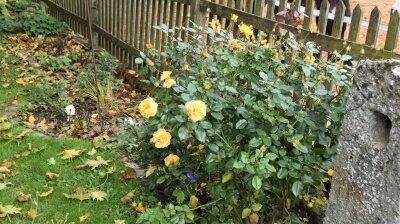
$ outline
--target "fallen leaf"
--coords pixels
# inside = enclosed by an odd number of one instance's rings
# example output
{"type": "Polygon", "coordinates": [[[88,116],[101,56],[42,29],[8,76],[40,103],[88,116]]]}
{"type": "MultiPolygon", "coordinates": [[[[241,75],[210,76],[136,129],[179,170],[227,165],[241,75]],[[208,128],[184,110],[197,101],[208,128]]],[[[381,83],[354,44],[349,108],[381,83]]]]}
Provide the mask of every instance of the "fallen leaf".
{"type": "Polygon", "coordinates": [[[0,125],[0,131],[3,131],[8,130],[12,128],[12,124],[8,122],[1,122],[0,125]]]}
{"type": "Polygon", "coordinates": [[[63,194],[66,198],[71,199],[75,199],[81,201],[87,200],[90,199],[91,195],[90,193],[78,194],[64,194],[66,193],[63,194]]]}
{"type": "Polygon", "coordinates": [[[87,220],[91,215],[90,213],[86,213],[86,214],[82,216],[79,218],[81,223],[82,222],[83,222],[87,220]]]}
{"type": "Polygon", "coordinates": [[[50,190],[46,192],[43,192],[39,194],[39,197],[46,197],[53,193],[54,190],[53,187],[50,187],[50,190]]]}
{"type": "Polygon", "coordinates": [[[137,206],[135,202],[132,204],[136,211],[142,213],[144,212],[146,208],[145,207],[141,201],[137,206]]]}
{"type": "Polygon", "coordinates": [[[19,214],[21,210],[22,209],[11,205],[7,205],[3,206],[0,202],[0,218],[3,218],[9,215],[18,214],[19,214]]]}
{"type": "Polygon", "coordinates": [[[103,201],[104,199],[107,195],[105,192],[101,191],[93,191],[90,196],[92,200],[103,201]]]}
{"type": "Polygon", "coordinates": [[[15,137],[15,140],[20,143],[24,137],[26,137],[30,131],[31,130],[25,130],[23,131],[18,135],[15,137]]]}
{"type": "Polygon", "coordinates": [[[82,150],[76,150],[72,149],[70,150],[64,150],[64,151],[57,154],[58,156],[62,156],[62,159],[67,160],[71,160],[71,159],[81,155],[80,154],[84,151],[82,150]]]}
{"type": "Polygon", "coordinates": [[[50,172],[47,172],[46,175],[47,176],[51,179],[55,179],[59,177],[59,174],[54,173],[50,172]]]}
{"type": "Polygon", "coordinates": [[[3,160],[2,166],[7,167],[9,169],[15,166],[16,166],[16,165],[15,161],[11,160],[10,161],[8,160],[3,160]]]}
{"type": "Polygon", "coordinates": [[[125,220],[114,220],[114,224],[125,224],[125,220]]]}
{"type": "Polygon", "coordinates": [[[132,191],[130,192],[120,199],[122,203],[127,204],[132,202],[134,196],[134,192],[136,191],[132,191]]]}
{"type": "Polygon", "coordinates": [[[9,186],[7,185],[12,185],[12,183],[10,182],[6,182],[4,183],[0,183],[0,191],[4,190],[9,186]]]}
{"type": "Polygon", "coordinates": [[[3,166],[0,166],[0,173],[9,173],[10,171],[7,167],[3,166]]]}
{"type": "Polygon", "coordinates": [[[97,152],[95,148],[91,148],[93,149],[85,154],[92,156],[90,155],[93,155],[97,152]]]}
{"type": "Polygon", "coordinates": [[[30,209],[29,211],[23,212],[22,211],[22,216],[28,219],[33,220],[38,216],[38,211],[35,209],[30,209]]]}
{"type": "Polygon", "coordinates": [[[25,86],[26,84],[24,80],[22,79],[17,79],[16,82],[18,84],[25,86]]]}
{"type": "Polygon", "coordinates": [[[118,112],[114,110],[109,110],[108,112],[109,116],[113,117],[114,116],[118,114],[118,112]]]}
{"type": "Polygon", "coordinates": [[[110,138],[111,137],[106,134],[105,133],[102,137],[104,138],[104,140],[108,141],[110,138]]]}
{"type": "Polygon", "coordinates": [[[26,202],[31,199],[31,194],[25,194],[21,192],[21,193],[18,194],[16,198],[18,200],[16,201],[22,202],[26,202]]]}
{"type": "Polygon", "coordinates": [[[34,125],[36,120],[34,116],[32,115],[30,115],[28,121],[30,124],[34,125]]]}

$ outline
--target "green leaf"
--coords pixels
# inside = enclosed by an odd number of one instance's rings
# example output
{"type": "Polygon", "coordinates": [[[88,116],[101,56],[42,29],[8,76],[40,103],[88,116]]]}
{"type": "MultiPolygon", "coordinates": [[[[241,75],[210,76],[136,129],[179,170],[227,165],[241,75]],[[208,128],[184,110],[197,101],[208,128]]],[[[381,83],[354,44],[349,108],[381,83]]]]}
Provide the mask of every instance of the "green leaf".
{"type": "Polygon", "coordinates": [[[165,182],[166,178],[165,176],[161,176],[157,179],[156,183],[159,184],[161,184],[165,182]]]}
{"type": "Polygon", "coordinates": [[[254,137],[254,138],[250,140],[249,145],[249,147],[254,147],[252,148],[260,146],[262,143],[261,139],[256,137],[254,137]]]}
{"type": "Polygon", "coordinates": [[[135,58],[135,64],[143,64],[144,60],[141,58],[135,58]]]}
{"type": "Polygon", "coordinates": [[[178,135],[180,139],[180,140],[184,140],[188,138],[189,138],[188,131],[186,127],[182,126],[181,126],[178,131],[178,135]]]}
{"type": "Polygon", "coordinates": [[[276,172],[276,171],[275,167],[269,164],[265,164],[265,166],[267,169],[268,170],[271,172],[276,172]]]}
{"type": "Polygon", "coordinates": [[[267,153],[265,157],[269,160],[270,160],[274,161],[277,157],[278,156],[274,153],[267,153]]]}
{"type": "Polygon", "coordinates": [[[233,167],[237,169],[241,169],[245,167],[245,164],[241,161],[235,161],[233,165],[233,167]]]}
{"type": "Polygon", "coordinates": [[[215,161],[216,157],[216,155],[212,153],[208,154],[208,156],[206,158],[206,163],[211,163],[215,161]]]}
{"type": "Polygon", "coordinates": [[[252,186],[257,190],[261,189],[262,185],[262,181],[260,177],[256,176],[255,175],[252,179],[252,186]]]}
{"type": "Polygon", "coordinates": [[[247,208],[243,209],[241,216],[243,219],[247,218],[251,213],[251,209],[247,208]]]}
{"type": "Polygon", "coordinates": [[[217,112],[213,112],[212,111],[211,116],[218,120],[223,120],[224,118],[224,117],[221,113],[217,112]]]}
{"type": "Polygon", "coordinates": [[[196,139],[203,143],[205,143],[206,139],[206,131],[205,131],[202,129],[199,128],[195,130],[195,135],[196,139]]]}
{"type": "Polygon", "coordinates": [[[184,201],[185,197],[185,196],[184,192],[180,189],[176,189],[175,191],[174,189],[173,196],[175,196],[176,197],[177,203],[182,203],[184,201]]]}
{"type": "Polygon", "coordinates": [[[293,194],[297,197],[302,193],[303,187],[303,183],[299,181],[295,181],[297,182],[294,182],[291,189],[293,194]]]}
{"type": "Polygon", "coordinates": [[[288,173],[288,170],[285,168],[280,168],[277,174],[278,179],[282,179],[286,177],[288,173]]]}
{"type": "Polygon", "coordinates": [[[243,119],[241,120],[239,120],[236,124],[236,129],[240,129],[238,130],[245,128],[246,124],[247,126],[247,121],[243,119]]]}
{"type": "Polygon", "coordinates": [[[194,95],[192,94],[196,93],[197,90],[195,85],[192,83],[191,83],[187,86],[187,90],[188,90],[190,95],[194,95]]]}
{"type": "Polygon", "coordinates": [[[252,206],[252,210],[255,212],[257,212],[261,210],[262,206],[262,204],[258,203],[254,203],[252,206]]]}

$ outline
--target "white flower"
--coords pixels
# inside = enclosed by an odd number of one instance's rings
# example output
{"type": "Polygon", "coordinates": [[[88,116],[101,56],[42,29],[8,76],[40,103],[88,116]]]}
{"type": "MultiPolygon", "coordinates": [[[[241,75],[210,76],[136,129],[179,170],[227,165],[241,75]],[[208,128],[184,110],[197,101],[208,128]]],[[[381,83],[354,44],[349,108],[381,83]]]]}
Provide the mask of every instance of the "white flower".
{"type": "Polygon", "coordinates": [[[68,116],[72,116],[76,114],[75,113],[76,111],[74,106],[73,105],[69,105],[65,108],[65,112],[68,116]]]}
{"type": "Polygon", "coordinates": [[[134,125],[137,123],[133,120],[134,119],[130,117],[125,119],[124,118],[124,122],[130,125],[134,125]]]}

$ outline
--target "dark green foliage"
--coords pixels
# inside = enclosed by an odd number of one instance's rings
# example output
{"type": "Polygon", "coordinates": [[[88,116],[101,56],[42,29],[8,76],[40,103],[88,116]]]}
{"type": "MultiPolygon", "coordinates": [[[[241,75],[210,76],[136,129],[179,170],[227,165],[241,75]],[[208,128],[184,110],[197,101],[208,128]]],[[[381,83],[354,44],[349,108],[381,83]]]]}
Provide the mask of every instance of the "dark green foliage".
{"type": "Polygon", "coordinates": [[[5,7],[8,13],[1,13],[0,17],[0,21],[2,21],[0,25],[0,33],[10,34],[17,33],[25,33],[31,36],[46,36],[55,35],[65,31],[68,28],[66,24],[59,21],[43,12],[41,6],[37,3],[29,2],[31,1],[11,1],[6,3],[5,7]]]}

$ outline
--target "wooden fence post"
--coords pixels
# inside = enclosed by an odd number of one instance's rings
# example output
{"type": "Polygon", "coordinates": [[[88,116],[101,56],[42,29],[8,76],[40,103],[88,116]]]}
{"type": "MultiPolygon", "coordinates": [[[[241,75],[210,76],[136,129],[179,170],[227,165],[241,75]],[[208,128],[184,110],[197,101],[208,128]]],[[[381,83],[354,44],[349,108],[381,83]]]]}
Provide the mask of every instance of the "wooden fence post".
{"type": "Polygon", "coordinates": [[[191,7],[190,17],[193,22],[199,26],[202,27],[205,25],[205,15],[206,11],[202,11],[201,4],[202,1],[205,1],[203,0],[192,0],[191,2],[190,9],[191,7]]]}

